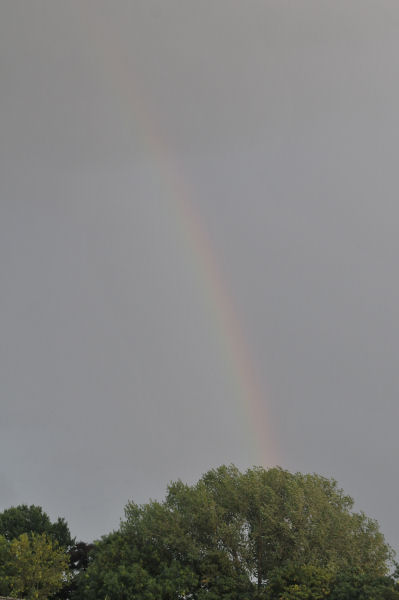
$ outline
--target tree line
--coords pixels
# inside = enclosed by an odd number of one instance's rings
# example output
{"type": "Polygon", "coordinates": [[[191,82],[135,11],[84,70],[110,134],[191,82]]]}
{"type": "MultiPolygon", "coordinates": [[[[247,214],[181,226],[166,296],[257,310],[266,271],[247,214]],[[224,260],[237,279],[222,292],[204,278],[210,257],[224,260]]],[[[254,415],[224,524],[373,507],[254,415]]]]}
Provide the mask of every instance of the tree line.
{"type": "Polygon", "coordinates": [[[0,514],[0,594],[33,600],[179,600],[399,600],[399,586],[396,580],[394,553],[385,540],[376,521],[353,509],[353,500],[340,489],[335,480],[312,474],[291,473],[280,468],[266,469],[255,467],[243,472],[231,465],[207,471],[194,486],[178,481],[168,485],[165,499],[140,505],[128,501],[119,528],[91,544],[72,540],[67,523],[62,518],[53,523],[40,507],[23,505],[7,509],[0,514]]]}

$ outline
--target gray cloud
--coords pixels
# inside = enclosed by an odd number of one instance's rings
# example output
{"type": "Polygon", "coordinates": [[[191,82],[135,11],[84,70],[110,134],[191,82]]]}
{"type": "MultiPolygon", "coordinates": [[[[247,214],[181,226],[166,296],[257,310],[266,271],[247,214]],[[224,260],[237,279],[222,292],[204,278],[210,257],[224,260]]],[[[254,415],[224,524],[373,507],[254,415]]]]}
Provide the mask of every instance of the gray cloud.
{"type": "Polygon", "coordinates": [[[30,3],[5,0],[0,9],[0,157],[0,270],[2,289],[0,301],[1,455],[2,507],[22,502],[42,504],[52,515],[66,516],[74,534],[89,540],[116,526],[128,498],[141,502],[161,496],[170,478],[193,480],[209,467],[232,461],[243,468],[261,460],[245,420],[245,398],[237,399],[236,385],[205,294],[208,283],[199,273],[193,248],[179,225],[168,164],[171,158],[185,184],[187,199],[198,210],[225,278],[263,386],[265,411],[276,439],[279,463],[288,468],[335,476],[364,509],[379,520],[389,540],[397,547],[399,536],[394,509],[398,486],[396,482],[398,365],[397,200],[397,31],[399,11],[395,2],[200,2],[73,2],[41,1],[30,3]]]}

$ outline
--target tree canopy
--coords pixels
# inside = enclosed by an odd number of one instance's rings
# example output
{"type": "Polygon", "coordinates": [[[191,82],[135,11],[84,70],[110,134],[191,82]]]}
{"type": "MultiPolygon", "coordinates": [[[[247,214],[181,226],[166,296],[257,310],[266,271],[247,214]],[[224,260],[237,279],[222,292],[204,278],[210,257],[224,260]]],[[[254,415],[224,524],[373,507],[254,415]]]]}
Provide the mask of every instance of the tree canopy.
{"type": "Polygon", "coordinates": [[[66,550],[60,547],[57,542],[50,538],[44,533],[40,534],[32,533],[29,537],[26,532],[11,541],[6,540],[5,536],[0,536],[0,590],[2,594],[32,600],[45,600],[63,587],[69,580],[68,564],[69,560],[66,550]]]}
{"type": "Polygon", "coordinates": [[[80,550],[71,536],[68,525],[62,517],[53,522],[40,506],[22,504],[18,506],[9,508],[0,513],[0,593],[7,595],[11,594],[23,598],[43,600],[49,596],[56,594],[60,598],[68,598],[73,586],[70,575],[80,567],[78,554],[80,550]]]}
{"type": "Polygon", "coordinates": [[[353,500],[342,491],[334,480],[315,475],[292,474],[280,468],[269,469],[253,468],[243,473],[233,466],[223,466],[208,472],[194,485],[190,486],[178,481],[170,484],[164,501],[139,505],[129,502],[125,510],[125,518],[119,529],[95,544],[91,562],[79,579],[77,597],[89,600],[103,598],[152,600],[184,598],[215,600],[229,600],[250,598],[315,599],[327,597],[335,588],[335,600],[344,600],[345,596],[336,595],[355,577],[368,577],[368,582],[379,582],[380,588],[387,589],[387,575],[392,553],[375,521],[353,510],[353,500]]]}
{"type": "Polygon", "coordinates": [[[179,480],[168,485],[165,499],[140,505],[130,502],[125,506],[125,516],[118,529],[93,544],[75,543],[63,518],[53,523],[41,507],[22,505],[0,512],[0,594],[17,596],[31,600],[145,600],[399,600],[399,586],[389,574],[394,554],[385,541],[376,521],[353,509],[353,500],[340,489],[335,480],[312,474],[291,473],[280,468],[266,469],[255,467],[244,472],[231,465],[207,471],[195,485],[187,485],[179,480]]]}
{"type": "Polygon", "coordinates": [[[11,507],[0,513],[0,534],[10,541],[25,533],[46,534],[51,538],[58,542],[59,545],[65,547],[71,547],[74,543],[67,524],[63,518],[59,518],[52,523],[49,516],[43,510],[40,506],[22,504],[15,507],[11,507]]]}

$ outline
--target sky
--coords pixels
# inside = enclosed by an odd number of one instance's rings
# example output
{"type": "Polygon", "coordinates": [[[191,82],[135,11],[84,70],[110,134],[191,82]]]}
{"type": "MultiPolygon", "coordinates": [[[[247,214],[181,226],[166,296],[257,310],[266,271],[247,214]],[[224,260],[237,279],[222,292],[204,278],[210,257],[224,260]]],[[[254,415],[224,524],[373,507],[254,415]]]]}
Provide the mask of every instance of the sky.
{"type": "Polygon", "coordinates": [[[0,367],[1,397],[0,442],[0,510],[21,503],[41,505],[52,517],[63,516],[78,539],[93,540],[117,527],[126,503],[162,498],[170,480],[196,481],[204,471],[223,464],[275,466],[332,477],[356,500],[356,508],[377,519],[389,542],[399,551],[397,456],[399,452],[399,353],[398,206],[399,7],[397,1],[343,0],[188,0],[68,0],[2,0],[0,8],[0,367]]]}

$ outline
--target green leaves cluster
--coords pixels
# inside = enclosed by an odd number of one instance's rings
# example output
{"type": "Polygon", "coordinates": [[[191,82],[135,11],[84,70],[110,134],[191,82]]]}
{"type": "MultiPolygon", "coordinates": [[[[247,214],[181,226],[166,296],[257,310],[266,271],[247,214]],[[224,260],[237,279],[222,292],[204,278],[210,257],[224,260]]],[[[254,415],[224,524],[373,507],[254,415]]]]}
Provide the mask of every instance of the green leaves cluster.
{"type": "Polygon", "coordinates": [[[103,598],[123,600],[167,600],[189,598],[195,600],[243,600],[254,598],[289,600],[314,599],[344,600],[363,596],[351,596],[352,590],[364,589],[363,577],[375,593],[374,600],[389,597],[380,594],[389,591],[396,594],[392,581],[386,577],[392,553],[379,530],[377,523],[363,514],[353,512],[353,501],[338,488],[335,481],[315,475],[292,474],[280,468],[271,469],[253,468],[242,474],[235,466],[223,466],[205,474],[196,485],[190,486],[178,481],[169,485],[165,500],[139,506],[131,502],[126,506],[124,519],[119,530],[105,537],[95,545],[88,569],[79,577],[77,597],[88,600],[103,598]]]}
{"type": "Polygon", "coordinates": [[[9,542],[4,536],[0,536],[0,588],[2,595],[35,600],[44,600],[59,590],[69,580],[69,572],[68,568],[69,562],[67,552],[45,534],[24,533],[9,542]]]}
{"type": "Polygon", "coordinates": [[[12,507],[0,513],[0,594],[32,600],[44,600],[57,593],[63,588],[68,588],[71,577],[69,566],[70,558],[68,552],[74,543],[65,520],[60,518],[53,523],[40,506],[21,505],[16,507],[12,507]]]}
{"type": "Polygon", "coordinates": [[[59,517],[53,524],[49,517],[40,506],[22,504],[18,506],[9,508],[0,513],[0,535],[2,535],[8,540],[12,540],[25,533],[45,534],[49,537],[57,541],[60,546],[68,548],[75,544],[72,538],[67,524],[65,520],[59,517]]]}
{"type": "Polygon", "coordinates": [[[349,569],[336,572],[328,568],[318,567],[311,565],[292,565],[274,570],[268,584],[265,596],[268,600],[278,599],[283,600],[399,600],[399,588],[397,584],[390,576],[378,576],[356,569],[349,569]]]}

